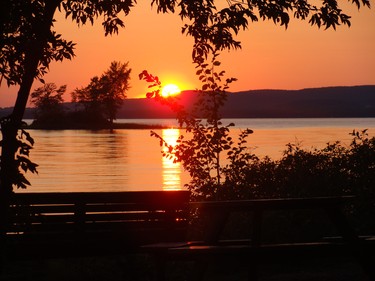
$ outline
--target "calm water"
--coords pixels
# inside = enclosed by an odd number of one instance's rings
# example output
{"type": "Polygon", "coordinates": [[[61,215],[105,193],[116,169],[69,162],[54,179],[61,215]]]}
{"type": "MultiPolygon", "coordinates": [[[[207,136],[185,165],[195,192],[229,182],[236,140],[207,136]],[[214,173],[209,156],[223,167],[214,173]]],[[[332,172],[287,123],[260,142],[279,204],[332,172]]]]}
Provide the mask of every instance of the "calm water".
{"type": "MultiPolygon", "coordinates": [[[[32,184],[25,192],[102,191],[157,190],[166,189],[180,189],[190,179],[179,164],[174,164],[161,156],[159,144],[155,138],[150,137],[150,130],[116,130],[112,132],[108,130],[95,131],[81,130],[72,130],[52,131],[34,130],[30,132],[36,142],[31,155],[33,161],[39,164],[38,175],[27,175],[32,184]]],[[[370,136],[375,136],[375,118],[362,119],[241,119],[223,120],[228,123],[233,122],[237,125],[232,131],[235,138],[241,129],[250,128],[254,130],[248,141],[253,152],[259,156],[268,155],[275,159],[281,156],[286,144],[300,142],[304,148],[323,147],[328,142],[339,140],[346,144],[352,139],[349,134],[353,129],[360,130],[367,128],[370,136]]],[[[122,122],[177,125],[175,120],[118,120],[122,122]]],[[[181,132],[177,129],[155,130],[164,136],[172,144],[181,132]]]]}

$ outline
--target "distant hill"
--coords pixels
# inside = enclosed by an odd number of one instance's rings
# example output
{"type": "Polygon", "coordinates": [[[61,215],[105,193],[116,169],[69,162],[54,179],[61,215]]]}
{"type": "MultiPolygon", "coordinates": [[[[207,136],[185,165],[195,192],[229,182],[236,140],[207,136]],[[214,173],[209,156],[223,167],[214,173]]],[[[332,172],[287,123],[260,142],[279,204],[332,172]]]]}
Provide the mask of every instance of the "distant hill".
{"type": "MultiPolygon", "coordinates": [[[[223,118],[308,118],[353,117],[375,117],[375,85],[370,86],[334,87],[304,89],[302,90],[254,90],[241,92],[229,93],[227,102],[222,110],[222,114],[223,118]]],[[[142,99],[127,99],[119,113],[118,118],[173,118],[176,116],[167,108],[159,104],[152,100],[142,99]]],[[[181,93],[181,104],[191,104],[197,94],[191,91],[181,93]]]]}
{"type": "MultiPolygon", "coordinates": [[[[222,110],[222,114],[223,118],[305,118],[358,117],[375,117],[375,85],[367,86],[337,87],[314,88],[298,90],[253,90],[233,93],[229,93],[227,102],[222,110]]],[[[175,115],[168,107],[161,105],[153,100],[144,98],[145,99],[126,99],[118,114],[118,118],[175,118],[175,115]]],[[[186,105],[191,104],[196,96],[196,92],[192,91],[187,91],[180,94],[181,103],[186,105]]],[[[10,108],[4,108],[0,110],[0,115],[3,116],[10,113],[10,108]]],[[[33,109],[28,108],[24,118],[33,118],[32,113],[33,109]]],[[[68,108],[72,104],[66,104],[68,108]]]]}
{"type": "Polygon", "coordinates": [[[222,113],[226,118],[237,118],[241,117],[252,118],[310,118],[353,117],[375,117],[375,86],[357,86],[353,87],[337,87],[315,88],[299,90],[260,90],[234,93],[230,95],[222,113]]]}

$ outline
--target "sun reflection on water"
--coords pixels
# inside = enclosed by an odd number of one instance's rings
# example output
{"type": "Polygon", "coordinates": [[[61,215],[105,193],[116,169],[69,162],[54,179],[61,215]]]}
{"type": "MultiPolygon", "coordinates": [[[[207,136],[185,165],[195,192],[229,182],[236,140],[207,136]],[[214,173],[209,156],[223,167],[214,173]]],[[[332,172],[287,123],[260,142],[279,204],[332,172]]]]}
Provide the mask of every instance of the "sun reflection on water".
{"type": "MultiPolygon", "coordinates": [[[[162,163],[163,171],[162,169],[163,187],[164,190],[177,190],[181,189],[181,167],[180,163],[174,163],[173,160],[165,157],[162,157],[162,163]]],[[[180,134],[180,129],[162,129],[162,135],[163,139],[170,145],[177,145],[177,140],[180,134]]]]}

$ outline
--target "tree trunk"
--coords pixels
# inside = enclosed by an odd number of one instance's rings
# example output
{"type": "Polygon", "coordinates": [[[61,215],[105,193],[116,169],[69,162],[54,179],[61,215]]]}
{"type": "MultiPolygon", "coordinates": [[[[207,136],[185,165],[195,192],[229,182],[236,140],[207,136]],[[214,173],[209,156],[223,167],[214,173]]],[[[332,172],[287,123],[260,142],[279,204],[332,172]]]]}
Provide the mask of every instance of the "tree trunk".
{"type": "Polygon", "coordinates": [[[17,181],[16,177],[18,169],[16,159],[16,155],[18,150],[17,133],[20,128],[32,85],[37,72],[38,67],[43,55],[44,48],[48,38],[52,24],[53,16],[60,1],[46,1],[44,16],[39,23],[41,27],[35,26],[35,39],[30,48],[25,54],[24,67],[24,71],[13,112],[8,118],[2,120],[1,126],[2,140],[0,171],[0,247],[4,250],[5,237],[7,222],[9,205],[13,188],[13,184],[17,181]]]}
{"type": "MultiPolygon", "coordinates": [[[[1,125],[2,139],[2,150],[0,172],[0,243],[1,251],[4,252],[5,246],[5,236],[7,223],[9,203],[10,203],[10,197],[12,190],[12,184],[14,172],[16,167],[15,166],[14,156],[16,151],[16,143],[14,140],[17,133],[17,129],[11,123],[11,118],[3,121],[1,125]]],[[[2,268],[0,263],[0,273],[2,268]]]]}

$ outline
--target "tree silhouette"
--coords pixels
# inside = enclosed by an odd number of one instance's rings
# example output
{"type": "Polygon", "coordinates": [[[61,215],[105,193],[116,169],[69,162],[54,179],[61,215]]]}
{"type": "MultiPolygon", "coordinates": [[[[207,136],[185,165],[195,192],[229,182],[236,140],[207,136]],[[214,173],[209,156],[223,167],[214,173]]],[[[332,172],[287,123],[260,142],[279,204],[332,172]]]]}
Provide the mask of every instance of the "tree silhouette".
{"type": "MultiPolygon", "coordinates": [[[[2,144],[0,170],[0,234],[2,239],[5,229],[9,200],[14,186],[23,187],[28,183],[24,178],[22,172],[30,171],[35,172],[35,164],[28,160],[29,149],[25,150],[24,146],[33,144],[32,138],[27,134],[25,140],[19,138],[19,131],[22,125],[22,120],[34,79],[38,79],[44,82],[42,78],[52,61],[60,61],[74,58],[74,43],[64,39],[53,30],[55,13],[59,9],[65,12],[66,17],[72,19],[79,25],[84,24],[88,21],[92,23],[100,16],[105,30],[106,35],[118,32],[118,28],[124,26],[123,21],[119,18],[120,14],[127,15],[133,5],[133,1],[114,0],[110,1],[80,1],[76,0],[38,1],[28,0],[24,1],[12,0],[1,1],[0,12],[0,46],[1,50],[0,63],[1,82],[5,79],[8,85],[20,85],[14,107],[10,116],[1,120],[2,144]],[[20,152],[26,154],[24,158],[26,162],[20,163],[18,156],[20,152]]],[[[21,136],[25,136],[24,131],[21,129],[21,136]]]]}
{"type": "MultiPolygon", "coordinates": [[[[195,104],[193,112],[189,112],[178,104],[175,98],[164,99],[160,93],[162,87],[158,77],[143,71],[139,77],[150,83],[151,91],[147,93],[147,98],[155,98],[160,102],[169,106],[176,112],[178,121],[185,130],[188,137],[181,135],[175,146],[169,145],[156,131],[151,134],[159,139],[163,156],[182,163],[183,167],[189,172],[191,179],[187,186],[197,198],[224,198],[230,193],[227,182],[234,178],[239,176],[246,166],[255,156],[247,152],[246,139],[253,131],[249,129],[242,132],[237,143],[229,136],[230,127],[235,124],[224,125],[221,120],[220,109],[226,101],[226,91],[235,78],[224,79],[225,71],[217,71],[220,64],[217,58],[223,49],[240,48],[242,44],[234,39],[233,34],[237,34],[242,29],[246,29],[248,25],[248,20],[255,21],[269,19],[282,26],[288,27],[291,13],[294,17],[305,20],[309,18],[310,23],[319,27],[334,28],[338,25],[343,24],[350,25],[349,17],[339,9],[336,1],[324,1],[320,8],[303,1],[234,1],[228,1],[229,7],[214,13],[216,8],[212,1],[206,1],[207,5],[202,4],[199,14],[188,4],[182,8],[181,15],[193,20],[192,24],[183,26],[183,32],[192,35],[195,40],[192,53],[193,61],[197,69],[196,74],[203,85],[198,93],[199,98],[195,104]],[[223,164],[222,159],[228,160],[230,164],[223,164]],[[259,11],[256,16],[254,9],[259,11]]],[[[174,11],[174,6],[165,6],[165,10],[174,11]]],[[[362,1],[363,5],[369,6],[368,1],[362,1]]],[[[361,2],[353,1],[360,8],[361,2]]]]}
{"type": "Polygon", "coordinates": [[[47,83],[43,86],[38,88],[31,93],[31,102],[36,106],[35,115],[36,120],[33,122],[44,124],[52,125],[62,119],[64,112],[63,103],[64,101],[62,97],[66,90],[66,85],[60,86],[59,88],[53,83],[47,83]]]}
{"type": "Polygon", "coordinates": [[[227,96],[226,92],[232,82],[237,80],[233,78],[225,78],[225,71],[218,70],[221,64],[218,60],[219,52],[214,52],[212,60],[205,63],[198,63],[196,74],[202,83],[202,89],[196,92],[198,96],[191,109],[187,109],[180,105],[177,97],[171,97],[165,98],[160,95],[162,85],[158,78],[144,71],[138,76],[150,84],[151,91],[146,95],[154,98],[161,103],[168,106],[175,112],[179,124],[185,131],[187,135],[180,135],[175,145],[171,145],[160,135],[152,130],[151,135],[159,139],[163,156],[176,162],[180,162],[191,178],[189,183],[185,185],[192,193],[194,197],[202,200],[223,198],[223,191],[226,185],[227,176],[232,170],[228,167],[237,168],[232,173],[239,173],[253,155],[247,154],[246,139],[253,131],[249,129],[244,130],[239,137],[239,142],[236,144],[229,132],[234,123],[224,124],[221,119],[220,111],[226,100],[227,96]],[[229,165],[222,161],[229,160],[229,165]]]}
{"type": "Polygon", "coordinates": [[[72,96],[72,101],[82,103],[87,114],[93,116],[97,115],[107,119],[111,125],[116,118],[118,110],[122,104],[123,101],[126,97],[126,91],[130,88],[129,84],[131,69],[128,68],[128,63],[122,63],[114,61],[100,78],[96,76],[92,78],[88,86],[73,91],[72,96]]]}

